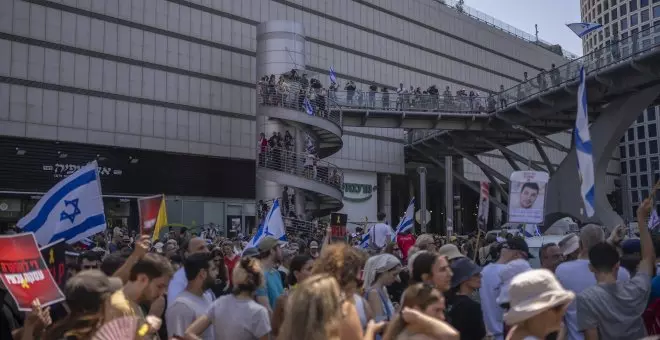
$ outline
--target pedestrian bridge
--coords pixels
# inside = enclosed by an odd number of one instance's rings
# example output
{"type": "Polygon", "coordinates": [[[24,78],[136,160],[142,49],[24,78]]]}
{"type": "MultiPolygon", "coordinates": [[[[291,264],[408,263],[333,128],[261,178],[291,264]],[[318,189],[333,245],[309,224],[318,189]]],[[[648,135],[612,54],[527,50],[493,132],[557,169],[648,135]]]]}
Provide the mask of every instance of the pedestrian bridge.
{"type": "MultiPolygon", "coordinates": [[[[558,132],[572,130],[574,126],[580,70],[583,66],[585,70],[591,136],[594,147],[593,155],[596,186],[595,200],[596,210],[593,221],[612,226],[622,222],[607,200],[604,188],[607,167],[620,138],[645,108],[660,104],[660,24],[560,66],[500,93],[487,96],[415,96],[377,93],[369,97],[369,93],[349,99],[346,93],[337,93],[329,109],[341,112],[343,126],[407,128],[406,161],[435,164],[438,168],[444,168],[442,156],[455,156],[467,159],[481,168],[504,200],[508,201],[508,178],[480,161],[475,155],[498,149],[514,170],[520,170],[520,164],[525,164],[533,170],[550,172],[551,177],[546,196],[546,215],[560,212],[583,217],[575,151],[545,137],[558,132]],[[508,146],[532,140],[545,166],[537,164],[507,148],[508,146]],[[565,151],[567,155],[558,168],[551,164],[542,146],[546,146],[565,151]]],[[[455,172],[452,177],[479,193],[479,187],[455,172]]],[[[491,200],[501,209],[507,207],[492,196],[491,200]]],[[[544,221],[548,225],[553,221],[544,221]]]]}

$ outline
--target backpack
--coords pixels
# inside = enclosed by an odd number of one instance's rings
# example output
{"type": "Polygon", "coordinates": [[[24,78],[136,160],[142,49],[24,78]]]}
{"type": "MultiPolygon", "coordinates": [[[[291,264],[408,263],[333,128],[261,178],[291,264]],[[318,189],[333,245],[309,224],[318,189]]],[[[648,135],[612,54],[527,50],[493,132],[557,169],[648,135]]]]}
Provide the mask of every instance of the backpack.
{"type": "Polygon", "coordinates": [[[660,298],[656,298],[655,300],[648,305],[642,316],[644,321],[645,326],[648,335],[660,335],[660,298]]]}

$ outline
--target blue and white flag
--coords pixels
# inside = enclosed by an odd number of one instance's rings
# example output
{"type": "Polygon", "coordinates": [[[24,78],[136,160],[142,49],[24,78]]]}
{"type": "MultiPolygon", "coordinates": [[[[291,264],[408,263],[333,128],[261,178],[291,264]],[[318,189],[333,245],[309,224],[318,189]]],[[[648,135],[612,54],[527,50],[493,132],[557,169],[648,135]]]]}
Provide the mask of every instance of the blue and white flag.
{"type": "Polygon", "coordinates": [[[63,239],[70,244],[104,231],[106,226],[98,167],[96,160],[80,169],[58,183],[44,195],[30,212],[16,224],[24,232],[33,232],[39,245],[46,245],[56,240],[63,239]]]}
{"type": "Polygon", "coordinates": [[[524,236],[525,237],[529,237],[542,236],[542,235],[537,225],[533,224],[528,224],[521,227],[520,230],[524,236]]]}
{"type": "Polygon", "coordinates": [[[278,199],[275,199],[270,209],[265,218],[263,223],[264,227],[264,236],[270,236],[275,238],[283,242],[287,242],[285,231],[285,227],[278,199]]]}
{"type": "MultiPolygon", "coordinates": [[[[245,249],[258,247],[257,246],[259,242],[264,236],[264,228],[263,224],[264,223],[260,224],[256,232],[250,240],[245,248],[245,249]]],[[[241,254],[242,256],[242,251],[241,254]]]]}
{"type": "Polygon", "coordinates": [[[365,233],[362,237],[360,242],[359,247],[363,249],[368,249],[369,247],[370,234],[369,233],[365,233]]]}
{"type": "Polygon", "coordinates": [[[581,38],[591,32],[601,28],[602,26],[601,24],[597,23],[569,23],[571,24],[567,24],[567,25],[577,36],[581,38]]]}
{"type": "Polygon", "coordinates": [[[86,237],[82,239],[81,238],[80,243],[81,243],[86,247],[90,249],[96,246],[95,245],[95,244],[90,238],[86,237]]]}
{"type": "Polygon", "coordinates": [[[329,70],[329,78],[331,82],[336,83],[336,76],[333,65],[331,66],[329,70]]]}
{"type": "Polygon", "coordinates": [[[414,220],[415,198],[413,197],[410,202],[407,208],[403,217],[400,221],[396,229],[396,236],[414,227],[414,220]]]}
{"type": "Polygon", "coordinates": [[[313,115],[313,108],[308,98],[306,97],[305,97],[303,102],[303,106],[305,110],[308,115],[313,115]]]}
{"type": "Polygon", "coordinates": [[[651,214],[648,223],[648,229],[652,231],[656,230],[660,225],[660,218],[658,215],[657,211],[653,205],[651,214]]]}
{"type": "Polygon", "coordinates": [[[578,171],[581,183],[581,195],[584,203],[586,214],[589,218],[594,215],[594,174],[592,146],[589,129],[589,124],[587,108],[587,92],[585,80],[585,71],[583,66],[580,71],[580,84],[578,90],[577,101],[577,111],[574,136],[578,165],[578,171]]]}

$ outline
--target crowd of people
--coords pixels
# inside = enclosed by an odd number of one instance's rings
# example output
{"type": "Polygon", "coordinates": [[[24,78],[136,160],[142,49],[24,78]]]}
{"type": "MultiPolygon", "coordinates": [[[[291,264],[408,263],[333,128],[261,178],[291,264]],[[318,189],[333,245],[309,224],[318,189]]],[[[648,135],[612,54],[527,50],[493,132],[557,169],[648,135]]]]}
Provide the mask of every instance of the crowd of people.
{"type": "MultiPolygon", "coordinates": [[[[545,244],[539,252],[541,268],[533,269],[529,262],[532,255],[524,238],[511,235],[498,236],[445,238],[429,234],[415,236],[408,230],[398,235],[384,222],[385,214],[379,214],[379,222],[363,231],[371,237],[366,245],[331,239],[330,227],[310,240],[291,235],[287,244],[265,235],[252,248],[241,240],[217,236],[213,239],[200,237],[185,229],[172,230],[152,245],[151,236],[128,235],[117,227],[108,235],[98,234],[91,249],[72,248],[67,254],[67,280],[63,287],[66,302],[43,308],[36,300],[31,312],[24,316],[18,312],[4,288],[0,321],[0,339],[90,339],[107,327],[115,327],[127,318],[140,321],[134,339],[285,339],[289,340],[326,339],[575,339],[639,339],[658,331],[656,325],[660,317],[660,277],[656,277],[656,257],[654,243],[648,229],[640,227],[639,238],[626,238],[626,230],[618,226],[606,239],[602,226],[591,224],[583,226],[578,234],[568,234],[557,244],[545,244]]],[[[652,208],[651,200],[645,200],[637,211],[639,223],[644,224],[652,208]]],[[[362,240],[365,235],[351,235],[362,240]]]]}

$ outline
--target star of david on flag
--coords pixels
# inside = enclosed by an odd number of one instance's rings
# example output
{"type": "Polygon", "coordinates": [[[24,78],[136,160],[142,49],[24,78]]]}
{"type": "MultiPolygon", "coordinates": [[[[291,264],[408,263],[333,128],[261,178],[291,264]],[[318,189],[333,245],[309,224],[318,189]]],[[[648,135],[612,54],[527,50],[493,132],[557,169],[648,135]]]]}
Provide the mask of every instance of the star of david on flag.
{"type": "Polygon", "coordinates": [[[602,26],[601,24],[597,23],[569,23],[571,24],[567,24],[567,25],[577,36],[581,38],[591,32],[601,28],[602,26]]]}
{"type": "Polygon", "coordinates": [[[38,243],[43,246],[58,240],[63,239],[70,244],[74,243],[105,230],[106,226],[98,167],[96,160],[83,167],[58,183],[45,194],[30,212],[16,224],[24,232],[33,232],[38,243]]]}

